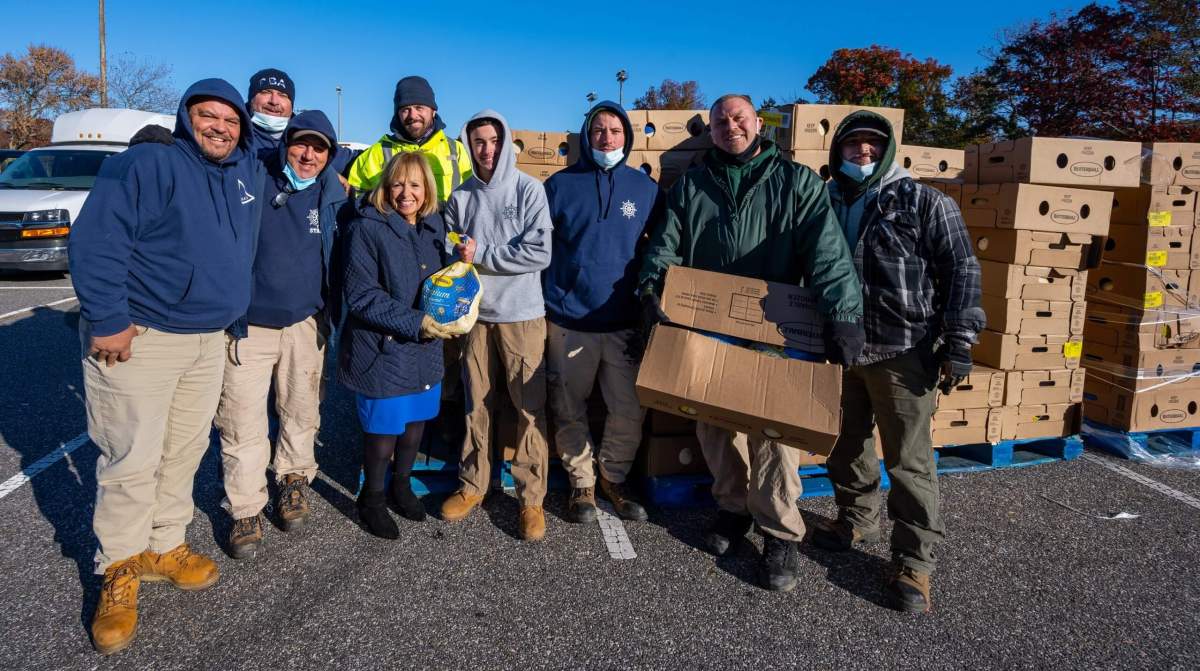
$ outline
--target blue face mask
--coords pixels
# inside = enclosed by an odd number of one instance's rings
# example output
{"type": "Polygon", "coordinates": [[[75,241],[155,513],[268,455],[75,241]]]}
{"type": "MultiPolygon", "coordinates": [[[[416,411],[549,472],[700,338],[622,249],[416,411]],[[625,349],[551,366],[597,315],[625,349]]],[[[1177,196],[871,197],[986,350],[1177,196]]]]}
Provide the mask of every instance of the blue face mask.
{"type": "Polygon", "coordinates": [[[252,122],[261,128],[270,132],[277,133],[283,132],[287,126],[290,120],[288,117],[278,117],[259,112],[254,112],[252,116],[252,122]]]}
{"type": "Polygon", "coordinates": [[[615,149],[609,152],[602,152],[592,147],[591,151],[594,161],[601,167],[606,170],[610,169],[618,165],[624,157],[624,152],[620,149],[615,149]]]}
{"type": "Polygon", "coordinates": [[[285,176],[295,191],[300,191],[312,185],[317,180],[316,176],[306,179],[301,179],[292,168],[290,164],[285,161],[283,172],[285,176]]]}
{"type": "Polygon", "coordinates": [[[870,163],[862,166],[848,161],[843,161],[840,168],[841,172],[858,182],[862,182],[872,175],[878,163],[870,163]]]}

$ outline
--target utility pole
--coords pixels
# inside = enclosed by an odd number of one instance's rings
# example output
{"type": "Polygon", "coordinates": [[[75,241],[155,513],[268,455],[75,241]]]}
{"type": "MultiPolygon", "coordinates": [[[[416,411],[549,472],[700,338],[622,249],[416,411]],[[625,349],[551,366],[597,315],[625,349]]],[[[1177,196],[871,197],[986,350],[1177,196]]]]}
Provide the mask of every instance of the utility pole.
{"type": "Polygon", "coordinates": [[[618,82],[619,88],[619,104],[623,106],[623,83],[627,80],[628,76],[626,70],[622,69],[616,74],[616,78],[618,82]]]}
{"type": "Polygon", "coordinates": [[[98,0],[99,18],[99,37],[100,107],[108,107],[107,89],[106,56],[105,0],[98,0]]]}
{"type": "Polygon", "coordinates": [[[336,86],[337,102],[337,106],[338,110],[337,115],[337,135],[340,141],[345,141],[342,137],[342,87],[339,85],[336,86]]]}

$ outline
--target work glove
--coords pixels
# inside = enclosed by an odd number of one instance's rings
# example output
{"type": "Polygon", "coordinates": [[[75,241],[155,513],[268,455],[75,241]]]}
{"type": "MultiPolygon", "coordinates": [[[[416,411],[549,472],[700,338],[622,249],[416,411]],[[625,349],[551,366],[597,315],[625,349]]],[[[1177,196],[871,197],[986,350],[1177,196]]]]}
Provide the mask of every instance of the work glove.
{"type": "Polygon", "coordinates": [[[830,362],[849,368],[862,352],[865,345],[865,332],[860,322],[828,321],[825,326],[824,335],[825,353],[826,359],[830,362]]]}
{"type": "Polygon", "coordinates": [[[949,395],[953,389],[962,383],[972,370],[972,361],[970,347],[961,344],[951,343],[944,347],[940,373],[939,388],[943,395],[949,395]]]}
{"type": "Polygon", "coordinates": [[[648,292],[642,295],[641,300],[642,311],[641,314],[641,328],[643,344],[647,343],[654,326],[661,322],[668,321],[668,316],[662,311],[660,300],[658,296],[651,292],[648,292]]]}
{"type": "Polygon", "coordinates": [[[428,340],[437,339],[446,340],[455,336],[449,332],[435,319],[427,314],[423,316],[420,327],[420,338],[428,340]]]}
{"type": "Polygon", "coordinates": [[[129,141],[129,145],[132,146],[143,143],[157,143],[167,145],[173,145],[175,140],[171,131],[162,126],[155,124],[148,124],[139,130],[135,134],[129,141]]]}
{"type": "Polygon", "coordinates": [[[631,329],[625,343],[624,354],[631,363],[640,364],[643,359],[647,342],[644,338],[640,329],[631,329]]]}

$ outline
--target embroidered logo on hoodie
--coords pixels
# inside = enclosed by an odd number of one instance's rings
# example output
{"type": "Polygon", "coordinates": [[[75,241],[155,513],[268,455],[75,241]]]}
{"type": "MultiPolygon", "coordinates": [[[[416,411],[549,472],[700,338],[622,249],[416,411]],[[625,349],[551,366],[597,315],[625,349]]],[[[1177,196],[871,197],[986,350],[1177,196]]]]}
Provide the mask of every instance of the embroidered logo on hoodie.
{"type": "Polygon", "coordinates": [[[502,211],[502,215],[505,220],[509,222],[514,222],[517,220],[519,213],[517,205],[505,205],[502,211]]]}
{"type": "Polygon", "coordinates": [[[309,225],[309,234],[320,234],[319,213],[317,209],[310,209],[307,215],[307,221],[309,225]]]}
{"type": "Polygon", "coordinates": [[[237,180],[238,187],[241,192],[241,204],[246,205],[255,200],[255,196],[249,193],[247,188],[241,179],[237,180]]]}
{"type": "Polygon", "coordinates": [[[633,219],[637,213],[636,204],[629,200],[624,200],[621,205],[621,212],[624,217],[628,219],[633,219]]]}

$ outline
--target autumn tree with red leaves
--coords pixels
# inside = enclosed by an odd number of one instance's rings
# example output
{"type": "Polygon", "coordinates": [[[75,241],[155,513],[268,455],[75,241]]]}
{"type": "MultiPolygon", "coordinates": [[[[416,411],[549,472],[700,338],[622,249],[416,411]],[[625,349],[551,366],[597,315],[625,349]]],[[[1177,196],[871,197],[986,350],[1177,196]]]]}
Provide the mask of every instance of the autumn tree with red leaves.
{"type": "Polygon", "coordinates": [[[690,110],[703,109],[705,105],[705,98],[699,87],[698,81],[692,80],[680,82],[666,78],[659,87],[650,87],[645,94],[634,101],[633,108],[647,110],[690,110]]]}

